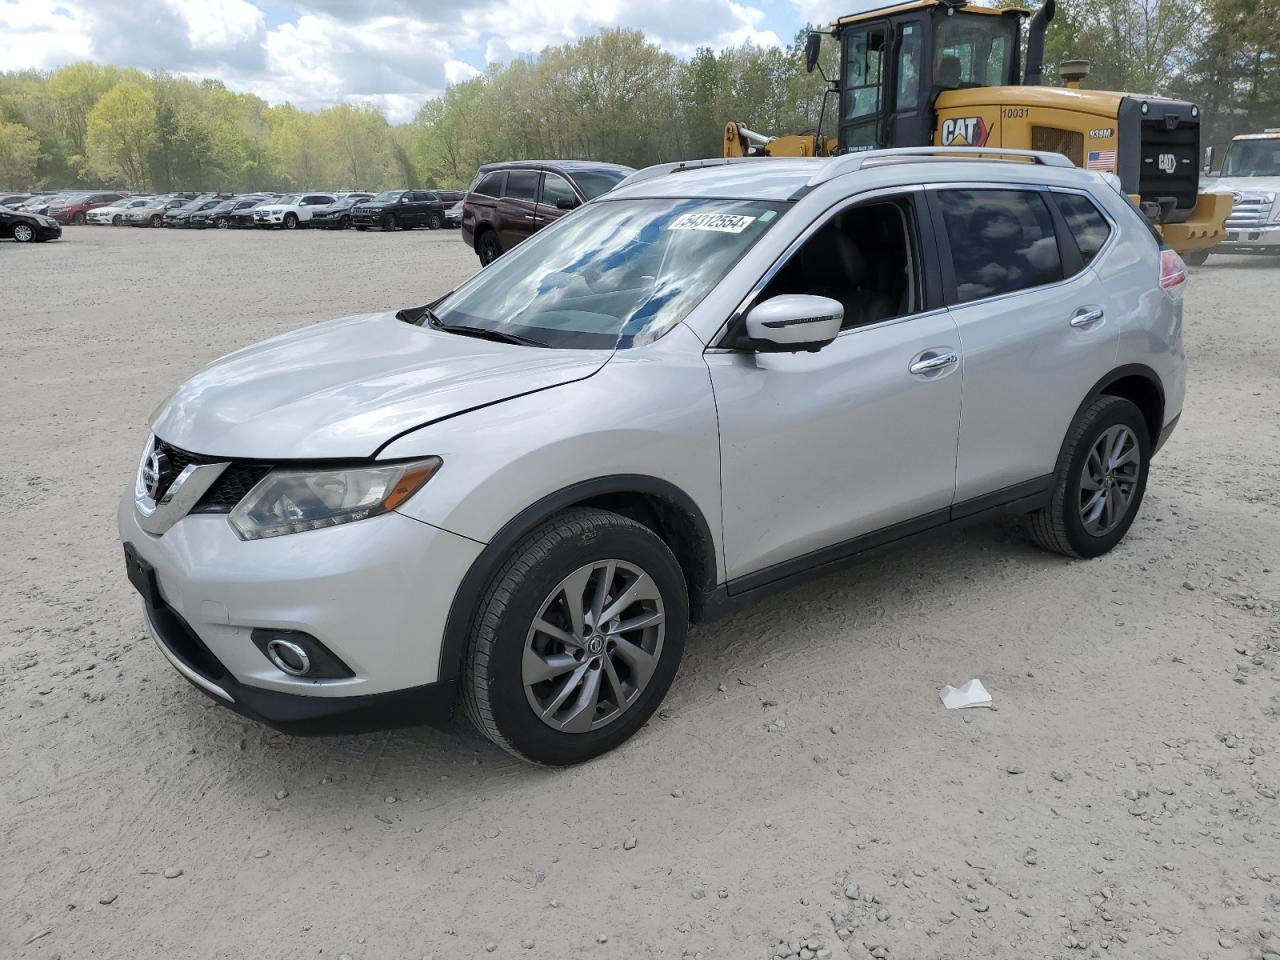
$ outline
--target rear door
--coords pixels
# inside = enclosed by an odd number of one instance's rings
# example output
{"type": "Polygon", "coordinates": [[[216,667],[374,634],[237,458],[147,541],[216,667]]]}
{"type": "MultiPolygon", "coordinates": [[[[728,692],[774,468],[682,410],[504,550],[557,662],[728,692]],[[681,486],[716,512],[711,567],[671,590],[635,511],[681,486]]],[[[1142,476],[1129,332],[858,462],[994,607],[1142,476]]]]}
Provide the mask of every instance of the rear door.
{"type": "MultiPolygon", "coordinates": [[[[1070,234],[1052,193],[1037,187],[947,186],[928,190],[943,254],[944,294],[959,331],[963,361],[963,405],[957,468],[956,512],[960,516],[990,494],[1029,495],[1048,485],[1070,422],[1089,391],[1115,366],[1119,331],[1108,293],[1070,234]]],[[[1095,222],[1092,258],[1105,251],[1106,241],[1097,243],[1097,223],[1108,239],[1114,228],[1089,200],[1095,222]]]]}
{"type": "Polygon", "coordinates": [[[536,169],[516,168],[507,171],[506,183],[502,198],[498,202],[498,212],[497,227],[502,251],[509,250],[528,237],[536,230],[537,201],[541,171],[536,169]]]}
{"type": "Polygon", "coordinates": [[[539,229],[567,214],[581,202],[572,185],[563,177],[553,172],[546,171],[543,178],[538,206],[535,215],[535,229],[539,229]],[[573,207],[560,207],[560,202],[573,203],[573,207]]]}

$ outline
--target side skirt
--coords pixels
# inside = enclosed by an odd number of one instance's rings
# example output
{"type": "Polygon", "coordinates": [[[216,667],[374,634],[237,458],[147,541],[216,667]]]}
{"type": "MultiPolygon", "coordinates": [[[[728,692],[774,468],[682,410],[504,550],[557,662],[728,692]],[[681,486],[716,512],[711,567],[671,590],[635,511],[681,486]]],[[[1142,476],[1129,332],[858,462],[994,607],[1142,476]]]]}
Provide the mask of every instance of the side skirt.
{"type": "Polygon", "coordinates": [[[769,595],[831,571],[864,560],[935,530],[978,522],[994,514],[1007,513],[1019,514],[1032,512],[1048,505],[1055,477],[1047,475],[908,520],[734,579],[712,591],[706,598],[700,623],[729,615],[769,595]]]}

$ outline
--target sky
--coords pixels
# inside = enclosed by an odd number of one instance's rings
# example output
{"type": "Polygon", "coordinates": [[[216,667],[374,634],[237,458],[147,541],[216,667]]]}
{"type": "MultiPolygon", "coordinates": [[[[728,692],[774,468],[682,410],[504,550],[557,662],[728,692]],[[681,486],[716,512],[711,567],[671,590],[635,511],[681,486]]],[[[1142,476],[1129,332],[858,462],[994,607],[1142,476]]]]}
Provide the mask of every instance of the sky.
{"type": "Polygon", "coordinates": [[[221,80],[234,91],[255,93],[273,104],[288,101],[310,110],[338,103],[373,103],[396,124],[411,119],[423,101],[482,71],[489,62],[504,62],[611,27],[635,28],[670,52],[685,57],[701,46],[721,47],[749,42],[761,45],[785,44],[806,22],[827,22],[854,9],[881,5],[870,0],[362,0],[13,0],[0,0],[0,69],[51,69],[80,59],[221,80]]]}

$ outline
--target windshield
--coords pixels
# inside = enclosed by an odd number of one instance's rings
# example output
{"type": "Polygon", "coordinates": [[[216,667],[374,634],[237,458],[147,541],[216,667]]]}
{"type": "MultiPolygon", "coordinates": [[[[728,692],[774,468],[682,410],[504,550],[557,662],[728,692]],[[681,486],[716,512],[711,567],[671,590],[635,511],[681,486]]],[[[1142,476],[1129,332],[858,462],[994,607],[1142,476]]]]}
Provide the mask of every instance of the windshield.
{"type": "Polygon", "coordinates": [[[1280,176],[1280,138],[1274,139],[1246,140],[1233,141],[1228,150],[1222,170],[1223,176],[1247,177],[1280,176]]]}
{"type": "Polygon", "coordinates": [[[631,171],[596,170],[584,171],[575,171],[572,176],[574,181],[589,200],[597,198],[611,189],[627,176],[631,171]]]}
{"type": "Polygon", "coordinates": [[[373,198],[372,202],[377,203],[391,203],[398,199],[404,191],[398,190],[381,192],[373,198]]]}
{"type": "Polygon", "coordinates": [[[521,337],[554,347],[611,349],[651,342],[685,316],[789,207],[785,202],[684,199],[638,199],[586,205],[503,256],[434,309],[442,324],[476,328],[521,337]]]}
{"type": "Polygon", "coordinates": [[[293,205],[298,203],[301,198],[297,195],[287,195],[272,202],[278,205],[293,205]]]}

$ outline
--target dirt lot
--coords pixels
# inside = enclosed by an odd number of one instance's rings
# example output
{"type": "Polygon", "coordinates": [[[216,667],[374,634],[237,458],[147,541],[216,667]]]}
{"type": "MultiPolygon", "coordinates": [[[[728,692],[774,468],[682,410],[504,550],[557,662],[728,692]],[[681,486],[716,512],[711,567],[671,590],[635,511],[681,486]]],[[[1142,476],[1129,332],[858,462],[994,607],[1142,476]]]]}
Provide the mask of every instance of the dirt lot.
{"type": "Polygon", "coordinates": [[[1280,642],[1279,263],[1216,260],[1194,274],[1187,305],[1191,390],[1181,428],[1154,467],[1146,505],[1127,542],[1107,559],[1073,564],[1034,550],[1012,519],[971,528],[794,589],[730,620],[697,630],[665,710],[630,745],[585,767],[553,773],[520,765],[464,727],[323,740],[290,740],[215,707],[173,672],[146,637],[115,539],[114,504],[135,470],[148,413],[190,371],[231,349],[324,317],[420,303],[476,268],[457,234],[196,233],[80,227],[52,245],[0,245],[0,410],[0,956],[20,958],[581,957],[890,957],[1262,957],[1280,953],[1280,642]],[[978,676],[994,694],[997,711],[944,712],[937,689],[978,676]]]}

